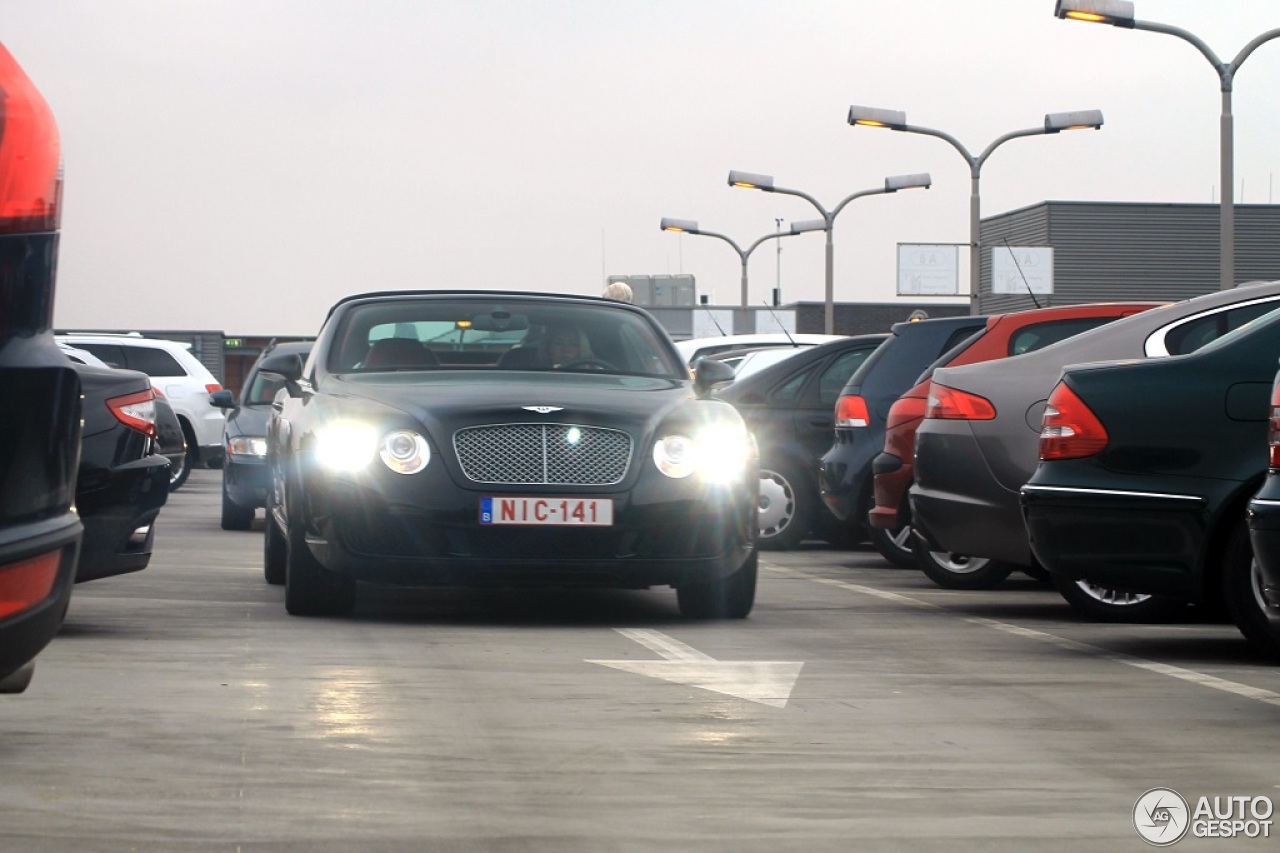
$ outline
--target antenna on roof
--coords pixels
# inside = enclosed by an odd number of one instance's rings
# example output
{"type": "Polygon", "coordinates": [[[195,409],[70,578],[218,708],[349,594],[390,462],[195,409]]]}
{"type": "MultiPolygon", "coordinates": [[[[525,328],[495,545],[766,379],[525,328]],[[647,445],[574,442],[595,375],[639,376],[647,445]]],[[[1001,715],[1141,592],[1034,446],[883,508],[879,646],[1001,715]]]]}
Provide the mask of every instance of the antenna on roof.
{"type": "Polygon", "coordinates": [[[788,339],[792,347],[798,347],[798,345],[790,332],[786,329],[772,309],[769,305],[768,301],[764,299],[763,303],[778,327],[788,339]]]}
{"type": "Polygon", "coordinates": [[[716,319],[714,313],[709,310],[704,303],[703,308],[710,318],[721,336],[727,336],[725,332],[716,319]]]}
{"type": "Polygon", "coordinates": [[[1025,276],[1015,254],[1010,246],[1007,238],[1003,238],[1004,245],[1009,253],[1020,276],[1031,298],[1037,309],[1041,308],[1030,285],[1025,276]]]}

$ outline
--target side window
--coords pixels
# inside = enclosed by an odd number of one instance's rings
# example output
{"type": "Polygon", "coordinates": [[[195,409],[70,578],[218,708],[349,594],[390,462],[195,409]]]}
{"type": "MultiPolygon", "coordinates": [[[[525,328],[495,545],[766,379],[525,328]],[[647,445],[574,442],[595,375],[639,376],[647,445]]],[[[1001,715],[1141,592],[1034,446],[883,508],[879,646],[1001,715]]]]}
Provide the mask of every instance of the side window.
{"type": "Polygon", "coordinates": [[[125,350],[126,366],[131,369],[141,371],[152,377],[162,377],[183,376],[188,375],[186,371],[173,356],[164,350],[152,347],[138,346],[121,348],[125,350]]]}
{"type": "Polygon", "coordinates": [[[1008,347],[1008,356],[1016,355],[1037,350],[1119,318],[1115,317],[1087,317],[1053,321],[1030,325],[1018,331],[1011,337],[1008,347]]]}
{"type": "Polygon", "coordinates": [[[91,342],[87,343],[78,343],[73,346],[89,352],[96,356],[109,366],[117,368],[123,368],[127,366],[122,348],[116,344],[96,343],[91,342]]]}
{"type": "Polygon", "coordinates": [[[795,404],[799,399],[807,382],[816,370],[815,367],[800,372],[789,378],[779,385],[770,396],[771,404],[777,406],[786,406],[795,404]]]}
{"type": "Polygon", "coordinates": [[[826,409],[834,409],[839,396],[851,376],[874,350],[874,347],[842,353],[822,373],[819,379],[819,407],[826,409]]]}
{"type": "Polygon", "coordinates": [[[1169,353],[1175,355],[1190,353],[1230,331],[1275,309],[1279,303],[1269,300],[1223,311],[1195,319],[1170,330],[1166,336],[1165,343],[1169,353]]]}

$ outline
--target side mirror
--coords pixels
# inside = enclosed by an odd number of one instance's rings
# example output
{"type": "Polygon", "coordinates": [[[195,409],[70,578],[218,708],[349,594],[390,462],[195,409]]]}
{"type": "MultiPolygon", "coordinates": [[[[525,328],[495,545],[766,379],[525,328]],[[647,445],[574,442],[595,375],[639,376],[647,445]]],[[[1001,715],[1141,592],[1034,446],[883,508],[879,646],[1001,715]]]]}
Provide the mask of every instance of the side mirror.
{"type": "Polygon", "coordinates": [[[233,409],[238,407],[233,393],[228,388],[213,392],[209,396],[210,405],[222,409],[233,409]]]}
{"type": "Polygon", "coordinates": [[[263,358],[258,367],[259,373],[270,379],[282,382],[290,397],[302,396],[299,385],[303,372],[304,362],[301,356],[295,353],[277,353],[263,358]]]}
{"type": "Polygon", "coordinates": [[[732,381],[734,377],[734,369],[725,363],[716,360],[703,358],[698,360],[694,367],[695,373],[694,385],[695,391],[700,398],[706,398],[714,386],[732,381]]]}

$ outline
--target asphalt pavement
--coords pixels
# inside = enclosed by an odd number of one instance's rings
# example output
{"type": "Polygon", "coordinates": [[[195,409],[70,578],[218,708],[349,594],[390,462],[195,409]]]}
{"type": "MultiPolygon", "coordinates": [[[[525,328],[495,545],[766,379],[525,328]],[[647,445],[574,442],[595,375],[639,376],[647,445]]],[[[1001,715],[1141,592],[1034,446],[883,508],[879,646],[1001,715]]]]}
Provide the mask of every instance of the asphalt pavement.
{"type": "Polygon", "coordinates": [[[1137,827],[1163,841],[1185,829],[1177,850],[1275,850],[1277,830],[1262,805],[1280,801],[1280,666],[1251,652],[1233,625],[1204,613],[1167,625],[1099,625],[1078,621],[1054,590],[1020,574],[985,593],[939,590],[919,572],[892,568],[870,549],[834,550],[815,542],[798,551],[764,554],[757,608],[745,622],[682,620],[672,591],[364,590],[354,618],[317,619],[286,616],[282,589],[263,583],[261,513],[250,533],[219,529],[219,471],[196,470],[160,514],[155,556],[145,571],[77,586],[64,629],[40,657],[28,692],[0,699],[0,850],[9,851],[783,851],[1137,851],[1150,847],[1137,827]],[[1223,814],[1194,816],[1202,801],[1223,814]]]}

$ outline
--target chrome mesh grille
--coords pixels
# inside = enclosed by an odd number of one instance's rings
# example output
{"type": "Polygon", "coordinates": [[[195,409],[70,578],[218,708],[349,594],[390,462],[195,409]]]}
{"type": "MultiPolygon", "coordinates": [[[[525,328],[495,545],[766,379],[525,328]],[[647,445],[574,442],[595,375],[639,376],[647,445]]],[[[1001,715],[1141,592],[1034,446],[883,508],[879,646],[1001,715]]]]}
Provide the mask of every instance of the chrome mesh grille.
{"type": "Polygon", "coordinates": [[[626,475],[632,453],[632,443],[629,434],[620,430],[565,424],[502,424],[461,429],[454,436],[454,448],[463,471],[470,480],[480,483],[523,485],[612,485],[620,482],[626,475]]]}

